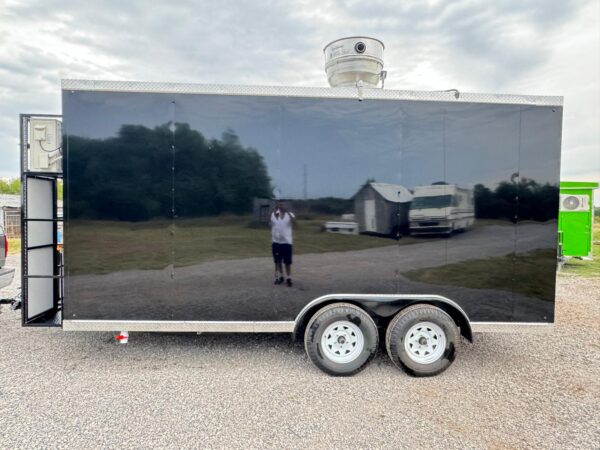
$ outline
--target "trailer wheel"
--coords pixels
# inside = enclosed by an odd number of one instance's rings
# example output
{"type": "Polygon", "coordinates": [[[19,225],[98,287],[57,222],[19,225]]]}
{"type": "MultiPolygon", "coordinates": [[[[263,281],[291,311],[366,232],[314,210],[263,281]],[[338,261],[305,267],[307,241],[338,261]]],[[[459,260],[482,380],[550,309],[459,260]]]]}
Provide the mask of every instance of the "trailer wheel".
{"type": "Polygon", "coordinates": [[[306,353],[316,367],[331,375],[338,376],[348,376],[353,375],[363,369],[376,354],[379,339],[378,330],[373,320],[364,310],[351,304],[345,303],[334,303],[323,308],[313,315],[307,326],[304,338],[306,353]]]}
{"type": "Polygon", "coordinates": [[[386,334],[386,347],[388,354],[396,366],[413,376],[424,377],[437,375],[447,369],[455,359],[455,348],[459,338],[459,332],[452,318],[444,311],[434,306],[423,304],[408,306],[397,314],[388,326],[386,334]]]}

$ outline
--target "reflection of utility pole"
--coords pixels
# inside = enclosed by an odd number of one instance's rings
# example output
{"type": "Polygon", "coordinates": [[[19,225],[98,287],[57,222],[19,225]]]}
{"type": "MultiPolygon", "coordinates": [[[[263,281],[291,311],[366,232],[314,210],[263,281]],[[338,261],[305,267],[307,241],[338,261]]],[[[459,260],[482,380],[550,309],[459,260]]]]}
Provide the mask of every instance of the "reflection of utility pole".
{"type": "Polygon", "coordinates": [[[305,201],[307,198],[307,166],[305,163],[303,166],[303,197],[305,201]]]}

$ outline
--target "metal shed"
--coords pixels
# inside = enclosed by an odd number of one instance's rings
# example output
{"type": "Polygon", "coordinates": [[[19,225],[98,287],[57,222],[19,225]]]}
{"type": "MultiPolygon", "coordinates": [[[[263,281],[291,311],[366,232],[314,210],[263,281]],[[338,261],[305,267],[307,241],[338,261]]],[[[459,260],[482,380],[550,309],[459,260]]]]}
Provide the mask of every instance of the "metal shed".
{"type": "Polygon", "coordinates": [[[408,226],[408,215],[410,203],[413,197],[410,191],[403,186],[396,184],[369,182],[362,186],[360,190],[354,195],[354,206],[356,218],[359,225],[359,232],[386,235],[396,235],[396,233],[405,231],[408,226]]]}
{"type": "Polygon", "coordinates": [[[0,224],[4,229],[8,237],[13,238],[18,238],[21,234],[20,225],[21,219],[20,221],[21,212],[20,203],[21,205],[20,195],[10,195],[4,194],[0,196],[0,224]]]}

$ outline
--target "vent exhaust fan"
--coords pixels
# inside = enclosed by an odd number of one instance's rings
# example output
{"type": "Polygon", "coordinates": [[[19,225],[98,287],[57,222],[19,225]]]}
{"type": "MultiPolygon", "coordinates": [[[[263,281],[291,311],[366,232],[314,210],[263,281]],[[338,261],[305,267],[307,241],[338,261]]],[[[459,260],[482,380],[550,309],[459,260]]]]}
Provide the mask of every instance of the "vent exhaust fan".
{"type": "Polygon", "coordinates": [[[325,57],[325,69],[330,87],[354,86],[361,87],[377,87],[380,80],[383,86],[386,73],[383,69],[383,57],[384,45],[382,41],[374,38],[357,36],[338,39],[327,44],[323,49],[325,57]]]}

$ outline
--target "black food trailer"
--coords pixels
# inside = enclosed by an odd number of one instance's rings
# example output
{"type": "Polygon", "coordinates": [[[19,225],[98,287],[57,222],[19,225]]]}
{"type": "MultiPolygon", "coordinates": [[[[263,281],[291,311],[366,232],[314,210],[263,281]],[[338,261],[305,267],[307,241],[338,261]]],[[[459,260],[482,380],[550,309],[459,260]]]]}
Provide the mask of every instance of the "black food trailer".
{"type": "MultiPolygon", "coordinates": [[[[52,117],[21,115],[23,202],[23,326],[59,326],[68,331],[115,331],[125,338],[129,332],[277,332],[303,339],[310,359],[327,374],[350,375],[365,367],[383,342],[395,364],[415,376],[437,375],[451,364],[460,335],[471,342],[476,331],[545,330],[554,322],[555,286],[562,110],[562,98],[554,97],[405,91],[343,88],[259,87],[133,82],[62,80],[62,115],[50,126],[52,117]],[[364,222],[364,213],[376,228],[377,201],[355,210],[354,193],[373,182],[396,187],[406,208],[417,186],[433,198],[421,199],[432,227],[451,222],[461,206],[442,187],[460,185],[472,192],[475,210],[473,226],[447,235],[326,233],[326,221],[364,222]],[[255,199],[271,199],[268,224],[253,215],[255,199]],[[57,215],[57,180],[64,177],[64,218],[57,215]],[[62,144],[52,148],[53,131],[62,135],[62,144]],[[64,249],[59,243],[61,224],[64,231],[64,249]]],[[[407,215],[399,212],[393,228],[400,228],[407,215]]]]}

